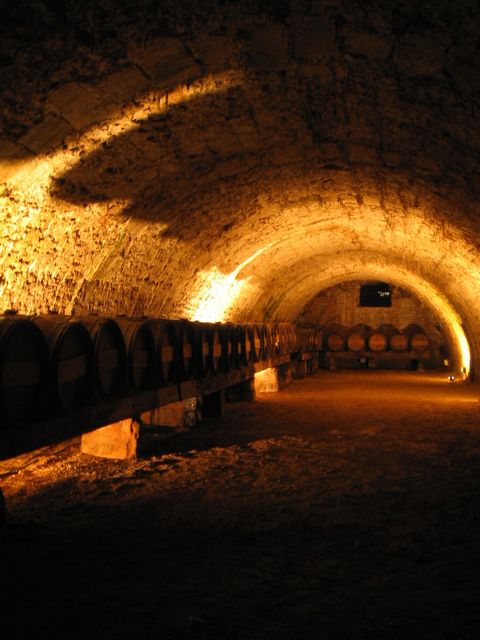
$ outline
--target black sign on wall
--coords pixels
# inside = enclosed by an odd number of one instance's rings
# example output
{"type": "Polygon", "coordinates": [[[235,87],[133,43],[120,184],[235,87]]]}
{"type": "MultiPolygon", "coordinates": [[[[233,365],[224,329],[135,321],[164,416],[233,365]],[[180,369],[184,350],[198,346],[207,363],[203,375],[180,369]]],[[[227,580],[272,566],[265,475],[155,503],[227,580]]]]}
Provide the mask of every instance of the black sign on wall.
{"type": "Polygon", "coordinates": [[[392,294],[390,285],[382,282],[372,282],[360,286],[360,295],[359,306],[364,307],[391,307],[392,303],[392,294]]]}

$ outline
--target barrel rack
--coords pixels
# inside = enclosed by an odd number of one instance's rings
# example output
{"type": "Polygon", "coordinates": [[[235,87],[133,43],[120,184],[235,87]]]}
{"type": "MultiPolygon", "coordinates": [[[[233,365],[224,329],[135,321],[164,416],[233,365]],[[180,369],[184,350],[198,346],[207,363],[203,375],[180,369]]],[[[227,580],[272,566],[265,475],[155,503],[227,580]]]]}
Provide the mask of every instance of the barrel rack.
{"type": "Polygon", "coordinates": [[[298,329],[290,323],[223,324],[152,318],[109,318],[48,315],[31,317],[8,315],[0,317],[0,460],[78,435],[192,397],[205,397],[252,380],[255,374],[268,368],[287,366],[292,362],[301,375],[315,371],[322,342],[321,333],[314,329],[298,329]]]}

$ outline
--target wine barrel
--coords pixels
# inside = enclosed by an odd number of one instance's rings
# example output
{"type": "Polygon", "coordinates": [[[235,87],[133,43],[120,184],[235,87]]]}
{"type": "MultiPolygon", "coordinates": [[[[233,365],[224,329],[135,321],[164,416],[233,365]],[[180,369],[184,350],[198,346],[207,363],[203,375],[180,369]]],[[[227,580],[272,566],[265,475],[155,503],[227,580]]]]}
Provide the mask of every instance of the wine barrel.
{"type": "Polygon", "coordinates": [[[420,325],[416,324],[411,324],[404,328],[403,332],[407,337],[408,335],[410,350],[418,353],[422,353],[429,349],[429,341],[427,336],[424,330],[420,325]]]}
{"type": "Polygon", "coordinates": [[[0,406],[1,424],[14,427],[41,416],[45,409],[46,404],[48,371],[49,362],[47,345],[41,330],[29,319],[10,316],[0,316],[0,406]]]}
{"type": "Polygon", "coordinates": [[[177,380],[178,346],[178,341],[177,330],[174,322],[163,320],[153,320],[151,324],[154,336],[155,344],[156,378],[159,386],[164,386],[174,384],[177,380]]]}
{"type": "Polygon", "coordinates": [[[409,342],[407,336],[402,333],[397,333],[391,336],[389,342],[390,349],[395,352],[400,353],[408,351],[409,342]]]}
{"type": "Polygon", "coordinates": [[[315,327],[314,332],[314,350],[317,352],[321,351],[323,339],[323,334],[321,330],[315,327]]]}
{"type": "Polygon", "coordinates": [[[410,338],[410,346],[411,350],[418,353],[422,353],[428,350],[429,346],[429,342],[428,338],[426,334],[422,332],[415,332],[410,338]]]}
{"type": "Polygon", "coordinates": [[[242,367],[247,365],[249,361],[249,356],[247,348],[247,327],[239,323],[236,327],[236,333],[237,355],[237,365],[242,367]]]}
{"type": "Polygon", "coordinates": [[[127,351],[122,332],[116,321],[110,318],[95,316],[77,318],[88,330],[93,341],[95,370],[94,369],[95,388],[97,396],[103,399],[107,398],[118,397],[126,391],[128,375],[127,358],[127,351]]]}
{"type": "Polygon", "coordinates": [[[176,321],[178,336],[178,360],[177,364],[178,370],[178,377],[179,381],[183,381],[196,378],[198,370],[198,355],[197,336],[193,323],[186,320],[176,321]]]}
{"type": "Polygon", "coordinates": [[[357,332],[353,332],[348,335],[347,340],[347,347],[349,351],[356,352],[360,352],[365,350],[367,345],[366,344],[366,337],[361,334],[362,333],[357,332]]]}
{"type": "Polygon", "coordinates": [[[376,331],[369,336],[368,341],[368,348],[372,351],[378,353],[382,352],[387,350],[388,346],[388,341],[387,336],[380,332],[376,331]]]}
{"type": "Polygon", "coordinates": [[[247,331],[248,339],[250,346],[250,362],[258,362],[263,359],[263,335],[260,330],[260,324],[251,324],[247,331]]]}
{"type": "Polygon", "coordinates": [[[128,385],[130,390],[136,393],[154,388],[155,384],[155,340],[153,331],[148,319],[140,319],[117,317],[116,320],[122,332],[127,348],[128,378],[128,385]]]}
{"type": "Polygon", "coordinates": [[[280,354],[283,355],[289,353],[290,343],[290,334],[289,325],[286,323],[281,323],[278,325],[279,337],[279,344],[280,354]]]}
{"type": "Polygon", "coordinates": [[[254,363],[259,361],[261,359],[262,351],[261,337],[258,325],[252,324],[247,327],[247,345],[248,359],[250,363],[254,363]]]}
{"type": "Polygon", "coordinates": [[[222,350],[221,361],[221,370],[225,372],[229,372],[237,367],[237,338],[235,325],[231,323],[220,325],[220,338],[222,350]]]}
{"type": "Polygon", "coordinates": [[[266,360],[270,357],[271,347],[268,325],[262,324],[259,325],[259,330],[261,338],[262,346],[262,360],[266,360]]]}
{"type": "Polygon", "coordinates": [[[193,347],[194,365],[194,372],[193,377],[197,378],[205,375],[210,372],[211,352],[211,335],[209,323],[205,323],[196,321],[191,321],[192,328],[194,333],[194,343],[193,347]]]}
{"type": "Polygon", "coordinates": [[[378,327],[378,331],[386,336],[388,341],[388,346],[390,350],[395,352],[400,353],[404,352],[408,350],[408,338],[398,330],[398,328],[391,324],[383,324],[378,327]]]}
{"type": "Polygon", "coordinates": [[[297,346],[296,351],[300,353],[309,353],[313,352],[314,348],[314,330],[310,328],[301,327],[297,327],[297,346]]]}
{"type": "Polygon", "coordinates": [[[325,327],[323,331],[325,348],[329,351],[336,352],[344,351],[346,348],[346,342],[349,330],[341,325],[330,325],[325,327]]]}
{"type": "Polygon", "coordinates": [[[353,326],[348,333],[346,340],[346,345],[348,350],[356,353],[360,353],[368,348],[368,341],[370,336],[373,332],[371,327],[363,323],[360,323],[353,326]]]}
{"type": "Polygon", "coordinates": [[[219,372],[222,366],[222,347],[220,331],[221,324],[195,322],[194,326],[196,337],[196,361],[197,365],[195,370],[196,376],[201,376],[207,374],[215,374],[219,372]]]}
{"type": "Polygon", "coordinates": [[[270,357],[274,357],[281,354],[280,339],[280,335],[278,325],[274,324],[269,324],[271,325],[267,325],[267,331],[269,342],[269,347],[270,357]]]}
{"type": "Polygon", "coordinates": [[[50,383],[57,407],[62,411],[66,413],[81,409],[93,400],[93,396],[95,384],[95,371],[93,342],[87,328],[73,316],[47,315],[34,317],[33,320],[42,332],[46,340],[49,352],[50,366],[50,383]]]}

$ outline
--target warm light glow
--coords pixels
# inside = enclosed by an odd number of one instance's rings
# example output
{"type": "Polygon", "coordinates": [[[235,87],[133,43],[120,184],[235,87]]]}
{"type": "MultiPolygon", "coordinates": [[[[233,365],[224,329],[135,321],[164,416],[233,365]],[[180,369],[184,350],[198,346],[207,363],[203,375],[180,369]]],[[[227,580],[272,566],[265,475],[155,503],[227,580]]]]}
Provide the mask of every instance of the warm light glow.
{"type": "Polygon", "coordinates": [[[208,322],[220,322],[226,320],[230,309],[248,285],[249,278],[237,280],[237,277],[242,270],[270,247],[272,243],[259,249],[240,264],[229,274],[224,275],[215,267],[200,276],[201,281],[198,292],[190,303],[191,311],[189,318],[193,320],[208,322]]]}
{"type": "Polygon", "coordinates": [[[254,387],[256,393],[266,393],[277,392],[279,389],[278,370],[273,367],[255,373],[254,378],[254,387]]]}
{"type": "Polygon", "coordinates": [[[0,159],[0,225],[3,231],[0,248],[0,308],[18,308],[24,313],[36,313],[40,311],[37,304],[31,302],[24,282],[30,278],[50,286],[50,296],[55,299],[52,283],[59,287],[59,298],[68,288],[62,285],[64,281],[75,282],[69,302],[62,303],[62,312],[72,313],[78,294],[85,282],[94,277],[98,269],[110,258],[112,240],[106,237],[100,248],[89,245],[89,231],[95,228],[95,220],[102,228],[105,220],[114,218],[118,231],[117,236],[135,235],[143,223],[120,215],[131,203],[129,199],[109,200],[107,208],[103,202],[91,202],[87,206],[61,203],[51,195],[52,181],[72,169],[81,159],[101,148],[101,145],[142,126],[149,117],[167,112],[173,106],[191,101],[202,96],[222,93],[244,81],[242,72],[228,70],[217,74],[207,76],[188,85],[180,85],[170,91],[148,92],[135,98],[131,104],[114,107],[101,123],[96,123],[80,135],[72,134],[62,146],[47,154],[10,159],[0,159]],[[85,230],[85,251],[68,260],[56,259],[55,248],[50,255],[40,252],[29,262],[25,253],[15,250],[24,243],[37,240],[40,228],[40,238],[45,235],[55,244],[63,244],[62,250],[74,252],[75,236],[79,230],[85,230]],[[71,247],[65,247],[64,238],[72,238],[71,247]]]}

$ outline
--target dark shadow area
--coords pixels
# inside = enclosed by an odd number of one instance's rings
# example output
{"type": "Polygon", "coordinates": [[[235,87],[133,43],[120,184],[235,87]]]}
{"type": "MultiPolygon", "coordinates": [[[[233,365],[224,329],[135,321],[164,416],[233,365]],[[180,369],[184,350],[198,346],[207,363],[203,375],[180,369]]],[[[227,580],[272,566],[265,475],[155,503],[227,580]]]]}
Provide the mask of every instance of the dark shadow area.
{"type": "MultiPolygon", "coordinates": [[[[179,436],[174,451],[134,461],[112,462],[72,454],[54,459],[61,479],[36,491],[34,468],[22,494],[10,497],[10,523],[0,536],[3,623],[11,638],[100,638],[301,639],[325,637],[340,640],[417,638],[452,640],[474,638],[480,619],[480,546],[478,542],[480,479],[480,437],[475,421],[477,413],[469,386],[427,383],[389,374],[370,376],[366,383],[354,374],[320,375],[293,384],[273,399],[263,398],[247,407],[232,404],[223,418],[208,422],[196,432],[179,436]]],[[[38,468],[41,474],[49,470],[46,462],[38,468]]]]}
{"type": "Polygon", "coordinates": [[[50,193],[55,197],[76,204],[114,200],[128,200],[132,204],[122,212],[126,215],[154,222],[168,223],[167,235],[189,232],[190,216],[195,213],[195,236],[209,225],[216,224],[216,233],[229,229],[228,216],[238,213],[242,193],[218,188],[218,184],[250,174],[246,181],[258,179],[259,168],[284,164],[303,158],[296,136],[308,137],[298,109],[289,113],[290,128],[276,100],[267,104],[267,96],[258,97],[256,108],[268,110],[268,117],[258,120],[242,87],[233,87],[224,93],[196,97],[182,104],[169,106],[167,111],[138,122],[135,128],[124,134],[113,137],[98,150],[84,156],[76,166],[54,180],[50,193]],[[198,206],[203,196],[207,198],[206,210],[198,206]],[[215,198],[209,199],[209,192],[213,188],[215,198]],[[222,219],[228,221],[222,225],[214,221],[222,219]],[[291,129],[292,122],[296,123],[297,129],[291,129]]]}

